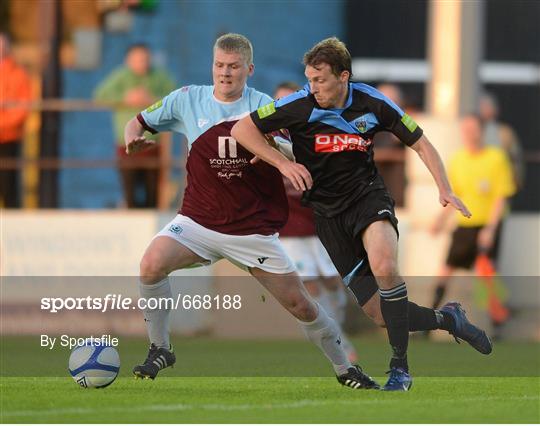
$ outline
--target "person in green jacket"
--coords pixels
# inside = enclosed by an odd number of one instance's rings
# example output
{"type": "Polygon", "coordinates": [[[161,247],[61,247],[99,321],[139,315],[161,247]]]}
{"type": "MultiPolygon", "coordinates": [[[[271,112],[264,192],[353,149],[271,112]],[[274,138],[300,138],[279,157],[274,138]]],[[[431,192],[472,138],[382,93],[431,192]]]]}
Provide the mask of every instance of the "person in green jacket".
{"type": "Polygon", "coordinates": [[[139,111],[152,104],[174,90],[175,84],[167,72],[151,66],[151,50],[144,44],[134,44],[129,47],[126,54],[124,65],[114,70],[96,88],[94,97],[97,101],[110,103],[114,106],[113,120],[117,155],[126,206],[130,208],[156,208],[158,191],[159,170],[152,168],[125,168],[141,157],[159,157],[159,148],[148,151],[135,156],[126,156],[123,138],[124,125],[139,111]]]}

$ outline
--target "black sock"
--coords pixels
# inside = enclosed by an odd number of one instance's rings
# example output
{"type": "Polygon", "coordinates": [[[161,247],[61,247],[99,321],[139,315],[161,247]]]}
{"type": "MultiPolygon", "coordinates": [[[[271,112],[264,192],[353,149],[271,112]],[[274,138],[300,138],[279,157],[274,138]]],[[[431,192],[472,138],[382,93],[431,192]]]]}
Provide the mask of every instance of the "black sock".
{"type": "Polygon", "coordinates": [[[455,327],[455,321],[451,314],[434,309],[423,307],[409,301],[408,304],[409,328],[409,332],[421,331],[425,331],[439,329],[449,331],[454,331],[455,327]]]}
{"type": "Polygon", "coordinates": [[[437,309],[440,305],[443,299],[446,292],[446,281],[442,281],[437,284],[437,286],[435,290],[433,302],[432,307],[433,309],[437,309]]]}
{"type": "Polygon", "coordinates": [[[379,289],[381,312],[385,322],[390,343],[393,353],[390,367],[402,368],[408,372],[407,355],[408,341],[409,335],[408,306],[407,291],[405,282],[393,288],[387,290],[379,289]]]}
{"type": "Polygon", "coordinates": [[[440,321],[439,321],[435,310],[421,306],[409,301],[408,304],[409,330],[410,332],[421,331],[434,330],[440,328],[440,321]]]}

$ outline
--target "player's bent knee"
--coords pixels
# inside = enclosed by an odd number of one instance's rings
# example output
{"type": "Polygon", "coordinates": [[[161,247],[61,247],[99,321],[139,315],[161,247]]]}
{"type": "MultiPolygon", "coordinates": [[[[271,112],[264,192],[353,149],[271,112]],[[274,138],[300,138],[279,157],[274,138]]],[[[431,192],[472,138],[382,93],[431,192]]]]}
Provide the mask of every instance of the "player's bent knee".
{"type": "Polygon", "coordinates": [[[374,262],[372,262],[370,258],[370,264],[373,274],[377,277],[392,277],[398,275],[398,267],[397,262],[393,259],[383,258],[379,260],[374,262]]]}
{"type": "Polygon", "coordinates": [[[143,256],[143,257],[140,263],[140,277],[141,281],[145,284],[152,284],[164,278],[168,273],[166,266],[160,259],[159,257],[148,253],[143,256]]]}

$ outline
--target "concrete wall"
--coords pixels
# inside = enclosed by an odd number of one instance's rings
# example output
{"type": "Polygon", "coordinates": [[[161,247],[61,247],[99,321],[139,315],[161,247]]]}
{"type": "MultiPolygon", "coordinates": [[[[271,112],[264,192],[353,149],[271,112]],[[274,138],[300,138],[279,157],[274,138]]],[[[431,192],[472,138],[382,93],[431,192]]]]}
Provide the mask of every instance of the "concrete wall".
{"type": "MultiPolygon", "coordinates": [[[[28,212],[3,211],[1,218],[0,272],[2,276],[2,300],[3,314],[16,315],[4,321],[3,332],[36,332],[44,326],[59,327],[100,328],[126,333],[145,333],[141,317],[133,313],[101,315],[82,321],[80,316],[49,317],[39,310],[40,297],[82,297],[88,295],[120,294],[134,298],[138,296],[137,277],[140,258],[151,238],[175,213],[158,215],[152,212],[116,211],[50,211],[28,212]]],[[[178,310],[173,312],[172,329],[183,334],[209,333],[221,337],[302,337],[296,321],[277,304],[267,291],[245,273],[226,261],[220,261],[214,267],[184,270],[173,275],[173,295],[241,295],[242,310],[178,310]]],[[[520,311],[505,333],[508,337],[539,338],[538,306],[539,302],[538,235],[540,215],[519,214],[508,217],[503,239],[501,270],[510,293],[509,303],[520,311]]],[[[400,219],[400,265],[408,284],[411,299],[423,304],[429,304],[436,270],[444,258],[448,236],[434,240],[402,211],[397,213],[400,219]]],[[[473,283],[461,280],[451,290],[450,297],[461,300],[475,319],[485,322],[485,314],[476,307],[473,283]]]]}
{"type": "MultiPolygon", "coordinates": [[[[102,63],[99,69],[86,71],[66,70],[63,75],[64,81],[63,94],[64,98],[91,98],[93,90],[110,71],[122,63],[126,47],[135,42],[146,42],[154,52],[156,63],[170,71],[179,86],[190,84],[211,84],[212,47],[216,37],[226,32],[238,32],[246,35],[254,45],[256,71],[247,84],[270,94],[278,83],[284,80],[293,80],[303,84],[305,80],[301,63],[303,53],[318,40],[334,35],[343,36],[344,1],[320,2],[295,1],[291,2],[194,1],[160,1],[153,13],[135,12],[131,31],[124,33],[113,33],[104,31],[102,41],[102,63]]],[[[64,158],[114,158],[114,140],[109,112],[71,112],[62,114],[61,153],[64,158]]],[[[118,173],[112,169],[97,170],[65,170],[60,173],[61,208],[109,208],[118,205],[121,195],[118,173]]],[[[179,152],[178,142],[174,150],[178,156],[179,152]]]]}

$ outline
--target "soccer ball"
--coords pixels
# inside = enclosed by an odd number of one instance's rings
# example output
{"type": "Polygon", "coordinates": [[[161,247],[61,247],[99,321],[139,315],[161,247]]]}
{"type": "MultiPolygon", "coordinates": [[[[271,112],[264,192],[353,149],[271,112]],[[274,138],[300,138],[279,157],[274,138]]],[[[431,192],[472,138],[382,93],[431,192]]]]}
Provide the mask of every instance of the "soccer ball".
{"type": "Polygon", "coordinates": [[[111,384],[116,378],[118,374],[120,365],[120,359],[117,351],[113,346],[90,344],[79,346],[73,349],[69,359],[69,371],[74,380],[82,387],[87,388],[102,388],[111,384]]]}

